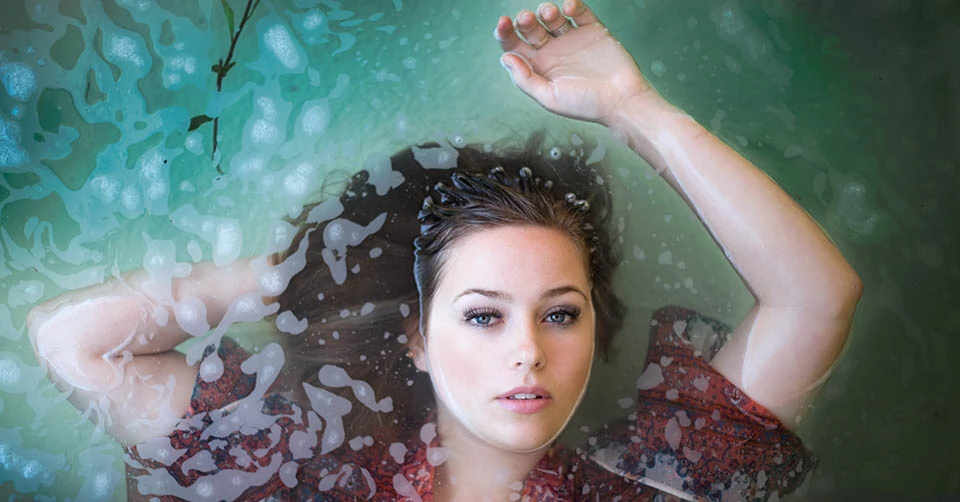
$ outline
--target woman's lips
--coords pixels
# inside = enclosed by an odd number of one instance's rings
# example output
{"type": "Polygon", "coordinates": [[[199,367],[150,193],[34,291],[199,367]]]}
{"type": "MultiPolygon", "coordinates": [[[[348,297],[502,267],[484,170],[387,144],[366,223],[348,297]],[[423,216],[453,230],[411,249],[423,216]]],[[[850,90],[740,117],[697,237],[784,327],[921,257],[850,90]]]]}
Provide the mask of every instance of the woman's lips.
{"type": "Polygon", "coordinates": [[[497,399],[505,399],[517,397],[525,397],[531,395],[541,398],[549,399],[551,396],[547,390],[538,386],[518,386],[500,395],[497,399]]]}
{"type": "Polygon", "coordinates": [[[498,396],[497,401],[502,407],[512,412],[522,414],[532,414],[541,411],[549,405],[552,401],[551,394],[541,387],[529,386],[518,387],[498,396]]]}

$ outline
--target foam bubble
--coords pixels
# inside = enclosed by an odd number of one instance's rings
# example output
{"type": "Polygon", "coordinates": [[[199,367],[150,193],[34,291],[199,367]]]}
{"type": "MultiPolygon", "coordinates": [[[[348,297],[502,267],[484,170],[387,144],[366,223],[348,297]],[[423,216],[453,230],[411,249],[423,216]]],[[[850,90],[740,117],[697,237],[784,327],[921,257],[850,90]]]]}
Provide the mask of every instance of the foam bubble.
{"type": "Polygon", "coordinates": [[[313,10],[306,15],[303,20],[302,25],[305,30],[314,30],[322,26],[324,21],[323,14],[315,10],[313,10]]]}
{"type": "Polygon", "coordinates": [[[304,133],[309,136],[317,136],[326,132],[330,121],[330,113],[328,108],[323,105],[316,105],[305,109],[301,114],[300,121],[301,128],[304,133]]]}
{"type": "Polygon", "coordinates": [[[658,60],[654,60],[651,64],[651,72],[658,76],[663,76],[667,70],[666,66],[663,62],[658,60]]]}
{"type": "Polygon", "coordinates": [[[188,135],[185,141],[185,146],[188,151],[197,155],[201,155],[204,151],[202,138],[200,134],[195,132],[188,135]]]}
{"type": "Polygon", "coordinates": [[[122,185],[122,183],[114,177],[103,175],[104,176],[99,176],[91,180],[90,184],[95,195],[103,202],[109,204],[115,202],[119,196],[122,185]]]}
{"type": "Polygon", "coordinates": [[[253,122],[249,133],[251,141],[256,144],[267,145],[276,143],[279,139],[280,135],[279,129],[272,123],[263,119],[258,119],[253,122]]]}
{"type": "Polygon", "coordinates": [[[289,32],[286,28],[280,25],[275,25],[265,32],[263,37],[264,43],[271,51],[280,63],[289,69],[294,69],[300,65],[300,58],[295,45],[289,32]]]}
{"type": "Polygon", "coordinates": [[[23,102],[27,101],[32,93],[36,90],[37,85],[35,73],[28,65],[18,62],[11,62],[0,65],[0,79],[8,95],[17,100],[23,102]]]}
{"type": "Polygon", "coordinates": [[[5,355],[0,361],[0,387],[7,391],[7,389],[17,386],[21,382],[23,375],[22,371],[18,364],[10,358],[5,355]]]}
{"type": "Polygon", "coordinates": [[[124,35],[114,34],[110,37],[109,48],[109,54],[115,59],[128,62],[141,69],[144,64],[144,60],[137,50],[137,42],[132,38],[124,35]]]}
{"type": "Polygon", "coordinates": [[[129,212],[136,213],[142,209],[142,197],[136,187],[132,186],[126,186],[122,191],[122,204],[125,210],[129,212]]]}
{"type": "Polygon", "coordinates": [[[26,158],[26,151],[19,145],[20,139],[20,126],[15,122],[5,120],[4,117],[0,116],[0,167],[14,166],[23,163],[26,158]]]}
{"type": "Polygon", "coordinates": [[[239,257],[242,241],[242,232],[239,223],[235,220],[231,219],[223,221],[217,225],[216,237],[214,243],[214,260],[217,265],[220,265],[232,262],[239,257]]]}
{"type": "Polygon", "coordinates": [[[307,319],[297,319],[293,313],[289,311],[284,311],[277,316],[276,325],[279,331],[295,335],[299,334],[306,330],[309,324],[307,319]]]}
{"type": "Polygon", "coordinates": [[[207,321],[206,308],[203,302],[197,298],[193,297],[186,297],[176,304],[175,311],[175,317],[180,327],[185,331],[193,336],[200,336],[206,333],[211,328],[207,321]]]}

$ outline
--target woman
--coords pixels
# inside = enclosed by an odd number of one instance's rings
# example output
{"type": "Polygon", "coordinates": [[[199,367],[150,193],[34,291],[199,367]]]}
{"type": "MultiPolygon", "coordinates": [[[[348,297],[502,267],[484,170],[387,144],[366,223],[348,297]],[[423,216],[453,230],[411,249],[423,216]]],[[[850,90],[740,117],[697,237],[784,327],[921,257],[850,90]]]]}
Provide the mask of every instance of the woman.
{"type": "Polygon", "coordinates": [[[565,0],[562,11],[550,3],[498,21],[495,34],[505,52],[501,61],[518,87],[553,113],[606,125],[642,157],[691,205],[756,297],[756,304],[709,363],[696,354],[683,328],[697,316],[677,308],[657,312],[635,417],[589,456],[554,444],[582,397],[595,353],[604,353],[623,313],[608,287],[615,259],[605,232],[606,202],[593,170],[582,165],[555,166],[534,151],[497,157],[475,149],[435,145],[400,152],[387,168],[357,174],[340,197],[312,206],[286,253],[220,268],[200,264],[186,276],[157,263],[155,270],[128,274],[122,281],[65,296],[32,312],[28,322],[36,353],[79,408],[99,410],[103,424],[128,450],[138,493],[200,499],[275,498],[446,500],[592,499],[654,500],[658,488],[685,499],[733,496],[762,499],[794,489],[812,465],[793,429],[842,349],[861,290],[859,278],[815,223],[772,180],[655,93],[629,56],[580,0],[565,0]],[[230,323],[276,314],[278,328],[295,334],[250,356],[227,339],[192,367],[173,347],[217,322],[213,343],[230,323]],[[422,201],[421,190],[438,182],[415,220],[401,201],[422,201]],[[398,263],[413,263],[415,283],[398,263]],[[415,250],[401,244],[417,234],[415,250]]]}

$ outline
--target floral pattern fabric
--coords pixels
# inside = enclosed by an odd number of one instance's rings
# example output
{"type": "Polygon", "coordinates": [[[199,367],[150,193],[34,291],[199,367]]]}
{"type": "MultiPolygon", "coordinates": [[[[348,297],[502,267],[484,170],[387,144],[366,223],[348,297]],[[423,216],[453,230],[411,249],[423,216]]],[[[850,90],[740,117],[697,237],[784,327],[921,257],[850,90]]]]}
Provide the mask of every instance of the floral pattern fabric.
{"type": "MultiPolygon", "coordinates": [[[[764,500],[796,490],[816,465],[816,458],[774,416],[713,369],[708,362],[730,329],[689,309],[670,307],[657,311],[653,317],[645,370],[638,381],[638,406],[625,420],[612,425],[585,450],[555,445],[516,488],[513,500],[568,501],[764,500]]],[[[244,363],[254,357],[225,337],[216,354],[222,364],[222,375],[210,383],[199,377],[187,413],[169,437],[154,439],[126,450],[129,500],[315,500],[432,501],[435,466],[442,460],[434,423],[428,423],[410,438],[342,437],[341,416],[322,409],[305,409],[280,394],[270,393],[244,363]]],[[[338,397],[319,390],[315,397],[333,408],[343,406],[338,397]]]]}

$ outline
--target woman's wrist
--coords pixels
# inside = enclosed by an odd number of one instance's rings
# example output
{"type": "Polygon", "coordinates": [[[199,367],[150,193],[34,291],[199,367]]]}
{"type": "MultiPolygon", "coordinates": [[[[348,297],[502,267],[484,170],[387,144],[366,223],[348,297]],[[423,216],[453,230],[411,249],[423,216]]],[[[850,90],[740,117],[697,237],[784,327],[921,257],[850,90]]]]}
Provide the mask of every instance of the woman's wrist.
{"type": "Polygon", "coordinates": [[[670,131],[682,127],[683,123],[694,120],[686,112],[672,105],[655,91],[651,91],[642,95],[624,101],[617,107],[612,116],[602,122],[618,140],[622,141],[651,165],[657,172],[661,172],[663,161],[659,138],[670,131]]]}
{"type": "Polygon", "coordinates": [[[671,117],[687,115],[667,101],[655,91],[651,90],[623,101],[616,107],[612,115],[601,121],[611,132],[617,138],[623,141],[646,160],[650,163],[655,153],[653,140],[657,135],[658,130],[665,127],[669,128],[671,117]]]}

